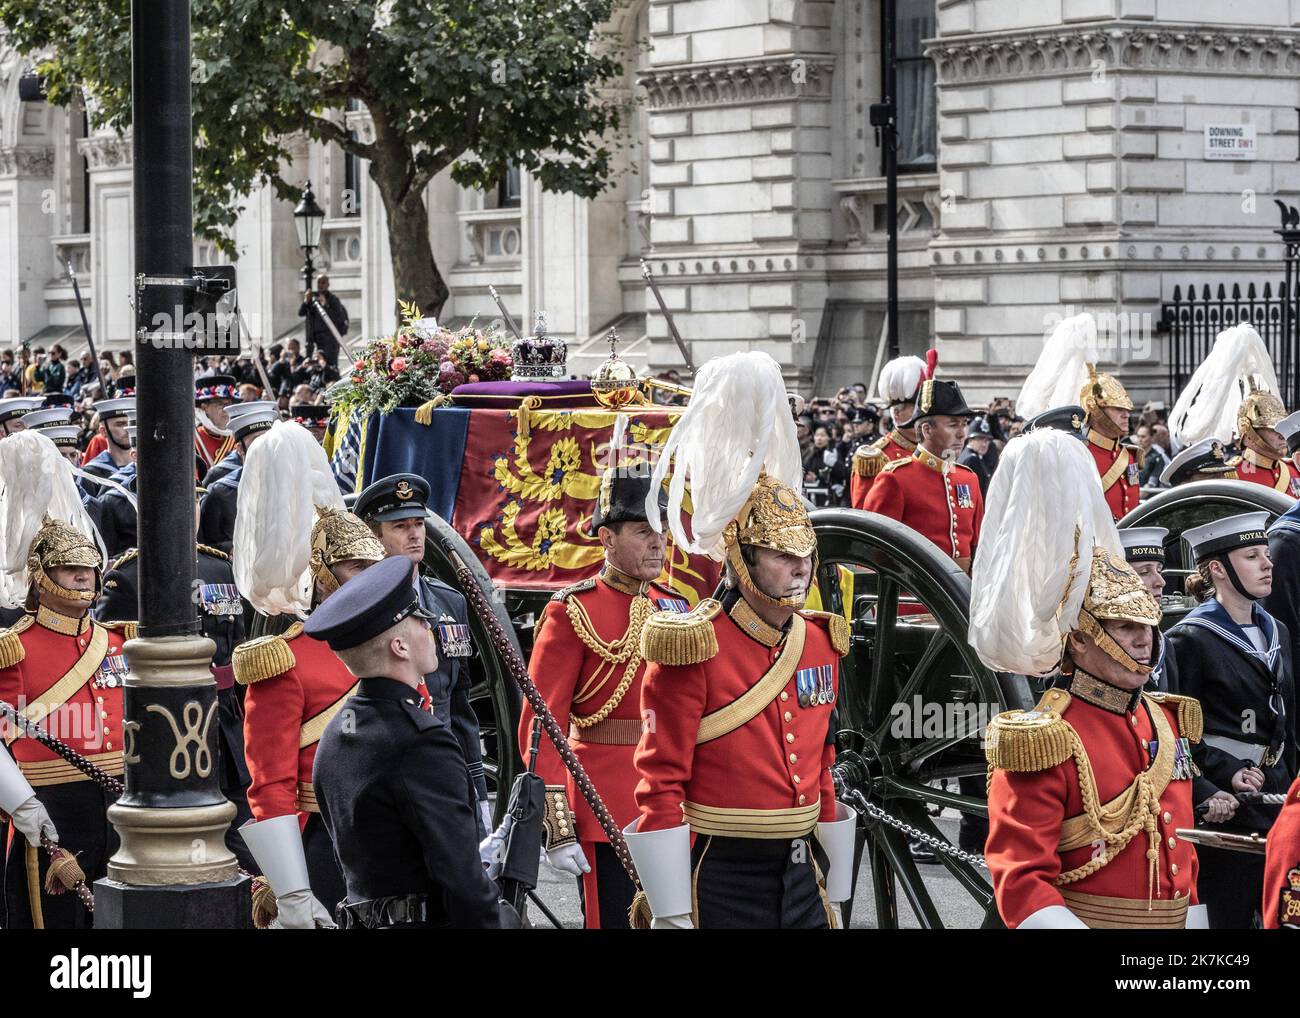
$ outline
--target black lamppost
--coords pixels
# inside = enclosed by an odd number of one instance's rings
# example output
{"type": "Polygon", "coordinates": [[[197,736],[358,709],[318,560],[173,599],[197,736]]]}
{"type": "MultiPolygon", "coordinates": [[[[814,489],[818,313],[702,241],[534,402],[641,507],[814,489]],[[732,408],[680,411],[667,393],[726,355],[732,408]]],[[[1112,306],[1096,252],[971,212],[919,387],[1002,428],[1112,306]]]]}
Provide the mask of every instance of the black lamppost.
{"type": "MultiPolygon", "coordinates": [[[[314,271],[313,252],[319,248],[321,230],[326,214],[318,205],[309,180],[300,201],[293,212],[299,245],[305,256],[304,273],[306,293],[310,293],[313,288],[313,275],[314,271]]],[[[306,325],[310,333],[310,320],[306,325]]]]}
{"type": "Polygon", "coordinates": [[[121,841],[96,887],[95,928],[231,927],[249,924],[249,882],[223,839],[236,811],[220,792],[218,767],[217,690],[210,666],[215,644],[201,634],[195,597],[193,354],[195,335],[188,312],[206,287],[193,268],[191,74],[189,0],[132,0],[131,8],[137,397],[139,524],[139,636],[124,646],[130,669],[124,684],[124,795],[107,810],[121,841]]]}

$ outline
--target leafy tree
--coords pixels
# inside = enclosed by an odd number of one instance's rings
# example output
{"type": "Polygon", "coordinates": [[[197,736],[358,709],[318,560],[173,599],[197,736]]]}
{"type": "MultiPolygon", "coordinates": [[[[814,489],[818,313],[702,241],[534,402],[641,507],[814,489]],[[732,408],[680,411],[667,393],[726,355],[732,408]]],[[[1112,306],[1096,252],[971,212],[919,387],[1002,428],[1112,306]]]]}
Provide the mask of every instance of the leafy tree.
{"type": "MultiPolygon", "coordinates": [[[[282,176],[292,136],[301,131],[369,161],[369,173],[384,203],[397,294],[437,315],[450,295],[429,244],[425,186],[445,169],[459,185],[483,189],[496,186],[511,161],[529,171],[545,189],[592,197],[609,184],[624,111],[609,91],[623,75],[617,50],[602,29],[618,0],[290,0],[192,0],[195,230],[234,255],[229,229],[237,218],[241,198],[269,180],[279,198],[295,201],[301,191],[282,176]],[[340,115],[350,105],[370,112],[374,140],[358,140],[340,115]]],[[[33,58],[52,102],[65,102],[82,93],[95,123],[125,131],[131,122],[130,0],[0,0],[0,21],[16,48],[33,58]]]]}

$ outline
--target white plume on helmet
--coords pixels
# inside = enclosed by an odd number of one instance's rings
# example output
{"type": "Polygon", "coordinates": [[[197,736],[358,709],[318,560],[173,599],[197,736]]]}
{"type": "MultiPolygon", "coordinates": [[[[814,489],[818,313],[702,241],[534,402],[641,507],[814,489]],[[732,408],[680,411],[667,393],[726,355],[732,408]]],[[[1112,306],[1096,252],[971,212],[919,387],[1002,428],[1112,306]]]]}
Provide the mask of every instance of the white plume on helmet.
{"type": "Polygon", "coordinates": [[[1075,628],[1089,583],[1093,547],[1099,545],[1123,559],[1122,543],[1098,480],[1094,461],[1083,443],[1061,431],[1043,427],[1008,443],[990,484],[980,542],[972,566],[970,626],[967,640],[990,669],[1037,676],[1055,669],[1061,657],[1063,636],[1075,628]]]}
{"type": "Polygon", "coordinates": [[[342,509],[344,503],[324,450],[308,430],[293,421],[278,421],[253,444],[246,455],[239,484],[232,559],[234,578],[241,595],[267,615],[290,614],[304,615],[310,610],[313,583],[309,571],[311,550],[310,541],[317,506],[342,509]]]}
{"type": "Polygon", "coordinates": [[[926,373],[926,362],[915,356],[902,356],[894,359],[885,364],[881,370],[878,385],[879,397],[886,402],[909,401],[914,397],[926,373]]]}
{"type": "Polygon", "coordinates": [[[1242,323],[1219,333],[1209,354],[1196,370],[1178,398],[1169,418],[1169,430],[1175,451],[1211,437],[1228,444],[1235,434],[1237,413],[1247,391],[1246,380],[1252,380],[1258,389],[1275,394],[1280,392],[1270,353],[1252,325],[1242,323]]]}
{"type": "Polygon", "coordinates": [[[648,521],[657,532],[663,531],[657,493],[669,471],[670,462],[675,461],[670,482],[667,515],[672,538],[679,548],[721,560],[724,554],[723,530],[741,512],[762,471],[797,491],[801,491],[802,467],[796,431],[779,365],[765,352],[742,352],[712,359],[703,365],[697,375],[688,406],[674,427],[657,461],[645,506],[648,521]],[[688,482],[691,489],[691,529],[695,540],[688,540],[684,524],[683,502],[688,482]]]}
{"type": "Polygon", "coordinates": [[[102,561],[106,556],[102,538],[83,506],[73,475],[73,468],[50,439],[36,430],[23,430],[0,441],[0,604],[10,607],[24,604],[30,583],[27,559],[31,544],[47,515],[68,525],[92,540],[99,549],[102,561]]]}
{"type": "Polygon", "coordinates": [[[1034,367],[1024,383],[1015,403],[1016,413],[1027,420],[1055,407],[1077,404],[1081,390],[1088,379],[1087,365],[1097,363],[1097,329],[1094,317],[1086,312],[1061,320],[1045,341],[1034,367]]]}

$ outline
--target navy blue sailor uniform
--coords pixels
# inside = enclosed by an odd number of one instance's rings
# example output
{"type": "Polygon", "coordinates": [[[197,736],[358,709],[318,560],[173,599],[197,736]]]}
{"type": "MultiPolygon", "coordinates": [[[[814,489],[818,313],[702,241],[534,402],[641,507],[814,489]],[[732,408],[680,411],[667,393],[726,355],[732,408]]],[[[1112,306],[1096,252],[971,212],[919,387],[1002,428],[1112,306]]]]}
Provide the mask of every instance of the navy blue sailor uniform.
{"type": "Polygon", "coordinates": [[[201,498],[198,533],[198,540],[228,554],[232,552],[239,484],[242,474],[242,464],[210,487],[201,498]]]}
{"type": "MultiPolygon", "coordinates": [[[[1165,634],[1178,660],[1177,693],[1200,700],[1204,718],[1204,736],[1191,750],[1200,776],[1193,784],[1194,803],[1202,802],[1217,790],[1233,792],[1231,777],[1246,766],[1258,766],[1265,774],[1263,793],[1285,793],[1296,773],[1295,699],[1291,637],[1286,628],[1259,605],[1253,605],[1253,621],[1263,636],[1267,649],[1260,652],[1217,600],[1209,600],[1188,614],[1165,634]]],[[[1203,846],[1198,849],[1200,900],[1208,906],[1211,928],[1249,928],[1263,881],[1263,857],[1203,846]]],[[[1276,807],[1242,803],[1228,823],[1203,826],[1240,833],[1267,833],[1276,816],[1276,807]]]]}
{"type": "MultiPolygon", "coordinates": [[[[138,511],[122,492],[111,488],[106,488],[104,494],[95,500],[95,510],[92,515],[103,538],[107,555],[111,558],[118,557],[137,544],[138,511]]],[[[137,493],[137,475],[133,472],[120,482],[133,494],[137,493]]]]}
{"type": "Polygon", "coordinates": [[[201,487],[208,488],[243,465],[243,460],[238,450],[233,450],[207,470],[201,481],[201,487]]]}
{"type": "Polygon", "coordinates": [[[1295,639],[1300,638],[1300,502],[1297,503],[1276,519],[1267,530],[1269,554],[1273,567],[1271,592],[1261,601],[1267,612],[1286,626],[1295,639]]]}

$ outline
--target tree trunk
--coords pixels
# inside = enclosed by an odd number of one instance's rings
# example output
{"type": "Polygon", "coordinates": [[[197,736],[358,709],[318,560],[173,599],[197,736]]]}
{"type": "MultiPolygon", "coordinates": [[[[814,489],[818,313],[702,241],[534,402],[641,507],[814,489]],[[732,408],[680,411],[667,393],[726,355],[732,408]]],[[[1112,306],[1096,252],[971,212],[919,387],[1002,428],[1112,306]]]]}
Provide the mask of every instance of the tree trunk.
{"type": "MultiPolygon", "coordinates": [[[[413,175],[405,146],[395,134],[381,125],[381,118],[376,117],[376,156],[369,169],[384,203],[390,250],[397,299],[415,302],[426,317],[440,317],[449,296],[449,290],[434,259],[429,234],[428,215],[423,188],[410,187],[413,175]]],[[[401,319],[395,305],[395,322],[401,319]]]]}

